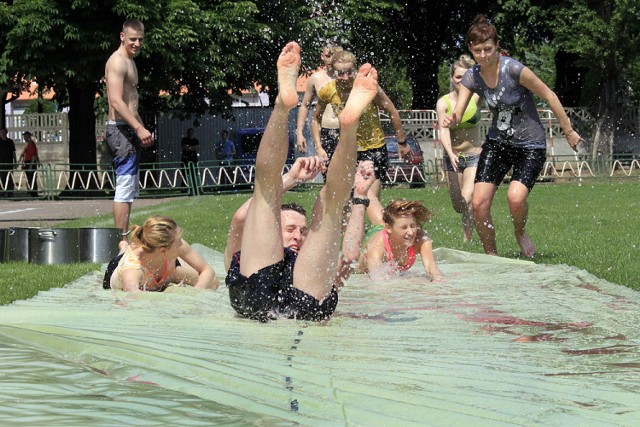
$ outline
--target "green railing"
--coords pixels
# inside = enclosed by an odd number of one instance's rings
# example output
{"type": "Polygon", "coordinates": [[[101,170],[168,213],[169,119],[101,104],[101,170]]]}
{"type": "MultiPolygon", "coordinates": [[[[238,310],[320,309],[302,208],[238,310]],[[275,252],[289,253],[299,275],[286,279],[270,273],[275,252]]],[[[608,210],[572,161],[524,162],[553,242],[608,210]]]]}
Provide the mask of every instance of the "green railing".
{"type": "MultiPolygon", "coordinates": [[[[255,165],[241,161],[224,162],[216,161],[184,164],[180,162],[145,164],[140,165],[140,198],[183,196],[193,196],[224,192],[251,190],[255,175],[255,165]]],[[[111,164],[93,165],[46,164],[39,165],[33,180],[29,180],[28,171],[0,166],[0,197],[7,198],[10,192],[14,199],[30,199],[33,192],[37,191],[39,197],[47,199],[100,198],[112,198],[115,191],[116,178],[111,164]]],[[[632,155],[601,156],[595,159],[581,157],[577,155],[563,156],[549,156],[540,175],[539,180],[550,181],[578,178],[582,179],[597,178],[611,179],[629,177],[640,178],[640,157],[632,155]]],[[[414,186],[438,186],[445,181],[446,176],[441,159],[427,161],[420,165],[393,163],[389,169],[385,185],[407,184],[414,186]]],[[[289,163],[282,172],[288,171],[289,163]]]]}

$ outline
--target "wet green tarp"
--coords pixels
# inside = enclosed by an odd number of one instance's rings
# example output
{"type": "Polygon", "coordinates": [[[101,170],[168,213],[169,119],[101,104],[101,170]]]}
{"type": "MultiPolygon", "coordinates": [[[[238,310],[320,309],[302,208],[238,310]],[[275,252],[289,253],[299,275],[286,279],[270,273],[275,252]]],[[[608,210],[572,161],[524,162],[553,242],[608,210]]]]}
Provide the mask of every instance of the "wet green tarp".
{"type": "MultiPolygon", "coordinates": [[[[127,294],[102,290],[100,273],[88,275],[66,287],[43,292],[32,299],[0,307],[0,425],[252,425],[357,426],[546,425],[636,425],[640,420],[640,294],[568,266],[551,266],[442,249],[438,249],[436,258],[449,280],[445,283],[426,283],[416,265],[407,276],[388,283],[372,283],[366,276],[354,275],[341,293],[337,314],[326,324],[284,320],[263,324],[235,317],[224,286],[215,293],[175,287],[164,293],[127,294]]],[[[223,271],[221,254],[195,245],[219,273],[223,271]]]]}

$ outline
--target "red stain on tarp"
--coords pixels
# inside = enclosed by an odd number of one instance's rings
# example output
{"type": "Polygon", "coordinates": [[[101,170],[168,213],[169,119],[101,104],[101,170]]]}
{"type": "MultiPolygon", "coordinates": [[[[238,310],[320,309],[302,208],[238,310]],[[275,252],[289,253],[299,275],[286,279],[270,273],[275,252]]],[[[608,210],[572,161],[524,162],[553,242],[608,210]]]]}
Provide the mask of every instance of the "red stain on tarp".
{"type": "Polygon", "coordinates": [[[617,345],[613,346],[594,348],[589,349],[577,350],[563,349],[562,352],[573,355],[584,355],[607,354],[615,354],[627,352],[631,349],[637,347],[632,345],[617,345]]]}
{"type": "Polygon", "coordinates": [[[132,376],[128,378],[127,377],[127,381],[130,381],[138,383],[160,387],[160,385],[154,382],[140,380],[140,375],[136,375],[138,376],[132,376]]]}
{"type": "Polygon", "coordinates": [[[563,338],[557,337],[552,334],[546,334],[542,334],[532,335],[527,335],[521,336],[513,340],[515,342],[529,342],[550,341],[566,341],[568,338],[563,338]]]}

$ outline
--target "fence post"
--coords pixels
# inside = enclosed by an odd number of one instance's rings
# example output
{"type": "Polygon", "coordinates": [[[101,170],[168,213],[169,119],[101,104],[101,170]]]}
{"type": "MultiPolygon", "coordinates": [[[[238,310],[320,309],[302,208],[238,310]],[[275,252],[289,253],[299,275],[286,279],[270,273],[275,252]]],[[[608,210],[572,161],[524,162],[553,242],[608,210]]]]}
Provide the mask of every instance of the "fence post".
{"type": "Polygon", "coordinates": [[[189,194],[194,195],[192,196],[197,196],[201,194],[201,190],[199,180],[199,169],[198,162],[195,163],[190,161],[188,164],[188,168],[187,177],[190,189],[189,190],[189,194]]]}

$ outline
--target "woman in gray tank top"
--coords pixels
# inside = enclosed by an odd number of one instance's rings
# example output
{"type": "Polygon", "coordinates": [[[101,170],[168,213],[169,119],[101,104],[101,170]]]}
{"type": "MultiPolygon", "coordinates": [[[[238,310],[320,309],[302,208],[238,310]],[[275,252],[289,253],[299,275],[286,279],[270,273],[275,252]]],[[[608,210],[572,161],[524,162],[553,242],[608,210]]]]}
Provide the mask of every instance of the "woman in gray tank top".
{"type": "Polygon", "coordinates": [[[570,146],[575,150],[582,138],[573,128],[556,94],[528,68],[509,56],[501,56],[496,27],[483,15],[478,15],[467,32],[465,41],[477,64],[464,75],[458,97],[458,101],[452,115],[443,119],[443,127],[453,126],[460,121],[472,95],[476,93],[482,98],[493,114],[493,120],[481,153],[474,184],[473,205],[475,224],[485,252],[490,255],[497,255],[495,231],[490,211],[497,188],[509,170],[514,168],[507,195],[508,204],[514,227],[514,233],[523,257],[532,258],[535,252],[535,246],[525,231],[528,214],[528,196],[546,160],[546,135],[538,115],[534,95],[545,101],[556,116],[570,146]]]}

